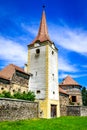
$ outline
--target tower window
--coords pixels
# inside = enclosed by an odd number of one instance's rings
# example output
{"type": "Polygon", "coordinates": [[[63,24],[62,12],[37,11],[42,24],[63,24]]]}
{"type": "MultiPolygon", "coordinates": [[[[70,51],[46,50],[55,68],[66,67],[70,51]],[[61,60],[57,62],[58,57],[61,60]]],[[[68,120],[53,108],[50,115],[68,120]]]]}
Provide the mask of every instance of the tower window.
{"type": "Polygon", "coordinates": [[[21,92],[21,89],[18,89],[18,92],[21,92]]]}
{"type": "Polygon", "coordinates": [[[54,53],[54,51],[52,51],[52,56],[54,53]]]}
{"type": "Polygon", "coordinates": [[[14,92],[15,92],[14,88],[13,91],[14,92]]]}
{"type": "Polygon", "coordinates": [[[40,94],[40,90],[37,90],[37,94],[40,94]]]}
{"type": "Polygon", "coordinates": [[[54,90],[53,93],[54,94],[55,94],[54,90]]]}
{"type": "Polygon", "coordinates": [[[52,77],[54,81],[54,74],[52,74],[52,77]]]}
{"type": "Polygon", "coordinates": [[[72,96],[72,102],[76,102],[76,96],[72,96]]]}
{"type": "Polygon", "coordinates": [[[37,71],[35,75],[37,76],[37,71]]]}
{"type": "Polygon", "coordinates": [[[40,53],[40,49],[36,49],[36,54],[39,54],[40,53]]]}

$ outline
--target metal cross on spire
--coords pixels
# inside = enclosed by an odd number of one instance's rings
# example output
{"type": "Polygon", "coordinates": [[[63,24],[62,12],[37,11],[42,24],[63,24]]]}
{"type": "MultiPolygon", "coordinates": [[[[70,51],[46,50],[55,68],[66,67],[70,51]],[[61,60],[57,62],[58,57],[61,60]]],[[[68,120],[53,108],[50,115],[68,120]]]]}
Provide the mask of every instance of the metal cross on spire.
{"type": "Polygon", "coordinates": [[[42,8],[43,6],[42,17],[40,23],[40,24],[37,36],[36,37],[32,43],[33,44],[37,41],[39,40],[41,42],[46,41],[48,41],[46,40],[51,41],[49,36],[48,31],[46,20],[45,11],[44,9],[45,7],[44,3],[43,5],[42,8]]]}
{"type": "Polygon", "coordinates": [[[43,4],[42,8],[43,6],[43,9],[45,9],[45,5],[43,4]]]}

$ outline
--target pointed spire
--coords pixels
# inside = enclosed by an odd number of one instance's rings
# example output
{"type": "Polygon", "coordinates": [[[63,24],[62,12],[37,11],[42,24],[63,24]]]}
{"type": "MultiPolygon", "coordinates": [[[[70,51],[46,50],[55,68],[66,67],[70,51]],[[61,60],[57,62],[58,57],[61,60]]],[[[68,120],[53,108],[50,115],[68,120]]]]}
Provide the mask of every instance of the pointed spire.
{"type": "Polygon", "coordinates": [[[72,77],[68,75],[69,76],[66,76],[60,84],[61,85],[79,85],[72,77]]]}
{"type": "Polygon", "coordinates": [[[43,42],[44,41],[48,41],[46,40],[51,41],[48,34],[48,30],[46,22],[45,9],[44,11],[45,6],[43,6],[43,9],[42,16],[39,29],[37,37],[36,37],[32,43],[33,44],[37,41],[43,42]]]}

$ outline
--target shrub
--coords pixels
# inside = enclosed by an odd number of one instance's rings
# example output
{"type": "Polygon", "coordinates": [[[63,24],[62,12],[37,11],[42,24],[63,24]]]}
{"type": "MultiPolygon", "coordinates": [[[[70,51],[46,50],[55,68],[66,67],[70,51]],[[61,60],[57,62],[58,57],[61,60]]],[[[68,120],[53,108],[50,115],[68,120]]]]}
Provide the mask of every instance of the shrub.
{"type": "Polygon", "coordinates": [[[9,98],[21,99],[25,100],[34,101],[35,100],[35,96],[34,92],[28,91],[30,92],[25,93],[24,91],[23,93],[17,92],[16,91],[13,95],[13,97],[10,92],[6,92],[4,91],[1,95],[0,93],[0,97],[9,98]]]}
{"type": "Polygon", "coordinates": [[[11,93],[9,92],[3,91],[1,95],[0,93],[0,97],[11,98],[12,98],[11,93]]]}
{"type": "Polygon", "coordinates": [[[75,105],[73,104],[75,103],[70,101],[69,104],[71,105],[75,105]]]}
{"type": "Polygon", "coordinates": [[[16,92],[13,94],[13,98],[20,99],[22,99],[22,93],[18,92],[16,92]]]}
{"type": "Polygon", "coordinates": [[[78,105],[80,105],[79,101],[77,104],[78,105]]]}
{"type": "Polygon", "coordinates": [[[26,93],[23,93],[23,98],[26,100],[34,101],[35,100],[35,96],[34,92],[29,91],[26,95],[26,93]]]}

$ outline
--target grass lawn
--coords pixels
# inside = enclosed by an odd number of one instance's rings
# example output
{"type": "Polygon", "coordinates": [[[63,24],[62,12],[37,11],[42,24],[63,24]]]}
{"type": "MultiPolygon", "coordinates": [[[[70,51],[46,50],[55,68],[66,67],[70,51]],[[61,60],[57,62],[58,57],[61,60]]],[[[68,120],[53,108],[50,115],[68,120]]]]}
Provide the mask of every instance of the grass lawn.
{"type": "Polygon", "coordinates": [[[13,121],[8,121],[0,122],[0,130],[87,130],[87,117],[59,117],[61,118],[49,119],[35,119],[29,120],[13,121]]]}

